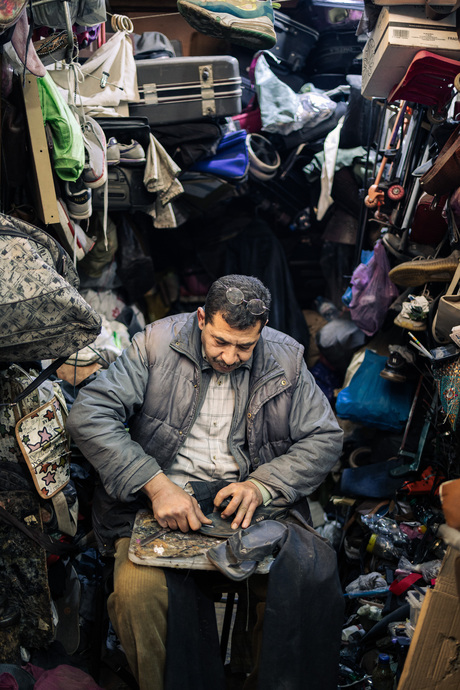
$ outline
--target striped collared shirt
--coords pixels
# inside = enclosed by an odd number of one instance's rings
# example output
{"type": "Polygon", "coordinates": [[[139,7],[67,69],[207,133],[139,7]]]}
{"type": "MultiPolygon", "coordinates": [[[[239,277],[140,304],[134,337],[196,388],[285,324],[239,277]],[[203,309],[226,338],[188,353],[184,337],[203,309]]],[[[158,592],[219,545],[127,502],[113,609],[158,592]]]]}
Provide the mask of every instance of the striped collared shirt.
{"type": "Polygon", "coordinates": [[[238,480],[240,471],[237,463],[230,451],[228,442],[235,406],[235,391],[232,385],[231,374],[220,374],[213,372],[211,376],[204,401],[197,417],[187,437],[170,468],[166,472],[168,477],[175,483],[182,487],[190,480],[198,480],[213,481],[222,479],[230,482],[238,480]]]}

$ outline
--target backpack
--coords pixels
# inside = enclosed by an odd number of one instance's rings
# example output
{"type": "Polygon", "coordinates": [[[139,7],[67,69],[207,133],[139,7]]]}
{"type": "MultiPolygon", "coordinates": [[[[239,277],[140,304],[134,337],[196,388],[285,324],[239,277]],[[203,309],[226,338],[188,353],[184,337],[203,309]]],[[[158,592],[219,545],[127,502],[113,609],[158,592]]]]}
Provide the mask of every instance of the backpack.
{"type": "Polygon", "coordinates": [[[83,298],[78,292],[79,278],[68,254],[57,241],[46,232],[22,220],[0,213],[0,362],[20,362],[46,359],[65,358],[94,341],[101,330],[101,317],[83,298]]]}

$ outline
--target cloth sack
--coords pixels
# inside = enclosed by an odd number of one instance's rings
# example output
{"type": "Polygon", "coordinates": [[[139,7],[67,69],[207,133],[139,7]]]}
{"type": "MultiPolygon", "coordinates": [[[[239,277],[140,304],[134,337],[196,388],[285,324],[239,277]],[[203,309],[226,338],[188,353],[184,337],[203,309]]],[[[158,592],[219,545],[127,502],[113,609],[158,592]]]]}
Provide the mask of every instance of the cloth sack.
{"type": "Polygon", "coordinates": [[[379,375],[384,368],[387,358],[367,349],[362,363],[348,385],[339,392],[336,403],[336,414],[343,419],[348,419],[362,425],[387,430],[394,430],[399,431],[403,429],[407,421],[413,397],[413,386],[407,383],[403,386],[398,386],[379,375]]]}
{"type": "Polygon", "coordinates": [[[26,222],[0,213],[0,361],[5,362],[50,359],[68,356],[95,340],[101,329],[101,318],[78,292],[79,280],[69,256],[59,244],[46,232],[26,222]]]}
{"type": "Polygon", "coordinates": [[[73,102],[73,93],[77,93],[77,105],[81,105],[86,108],[92,106],[116,107],[122,102],[136,102],[140,100],[138,89],[136,66],[133,54],[133,47],[128,33],[124,31],[116,31],[80,68],[77,76],[67,69],[50,71],[51,76],[59,88],[65,91],[68,102],[73,102]],[[105,82],[105,86],[100,86],[105,82]]]}
{"type": "Polygon", "coordinates": [[[432,322],[432,334],[437,343],[446,343],[450,342],[449,337],[452,329],[456,326],[460,325],[460,294],[454,294],[460,280],[460,264],[459,264],[445,294],[440,297],[437,309],[432,322]]]}

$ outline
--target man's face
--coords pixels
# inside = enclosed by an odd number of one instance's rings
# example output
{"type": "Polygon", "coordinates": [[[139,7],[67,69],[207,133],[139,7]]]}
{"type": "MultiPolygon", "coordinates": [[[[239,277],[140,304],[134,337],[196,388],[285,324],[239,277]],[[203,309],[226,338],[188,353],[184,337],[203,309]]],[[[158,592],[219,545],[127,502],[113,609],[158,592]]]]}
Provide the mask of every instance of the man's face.
{"type": "Polygon", "coordinates": [[[238,367],[249,359],[260,337],[260,326],[259,322],[249,329],[241,330],[230,327],[220,313],[216,313],[212,321],[205,324],[205,311],[199,306],[197,313],[199,326],[202,332],[201,337],[202,343],[207,360],[214,370],[221,373],[229,373],[238,367]]]}

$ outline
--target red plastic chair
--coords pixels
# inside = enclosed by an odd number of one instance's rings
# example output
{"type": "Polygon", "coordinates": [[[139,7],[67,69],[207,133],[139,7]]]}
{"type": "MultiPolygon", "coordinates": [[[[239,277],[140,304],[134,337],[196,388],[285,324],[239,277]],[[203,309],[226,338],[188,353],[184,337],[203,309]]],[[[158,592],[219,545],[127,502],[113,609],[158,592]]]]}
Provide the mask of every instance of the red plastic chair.
{"type": "Polygon", "coordinates": [[[460,62],[426,51],[419,51],[413,59],[401,81],[393,87],[388,97],[388,103],[402,100],[432,107],[436,116],[440,114],[452,99],[454,86],[460,92],[460,62]]]}

